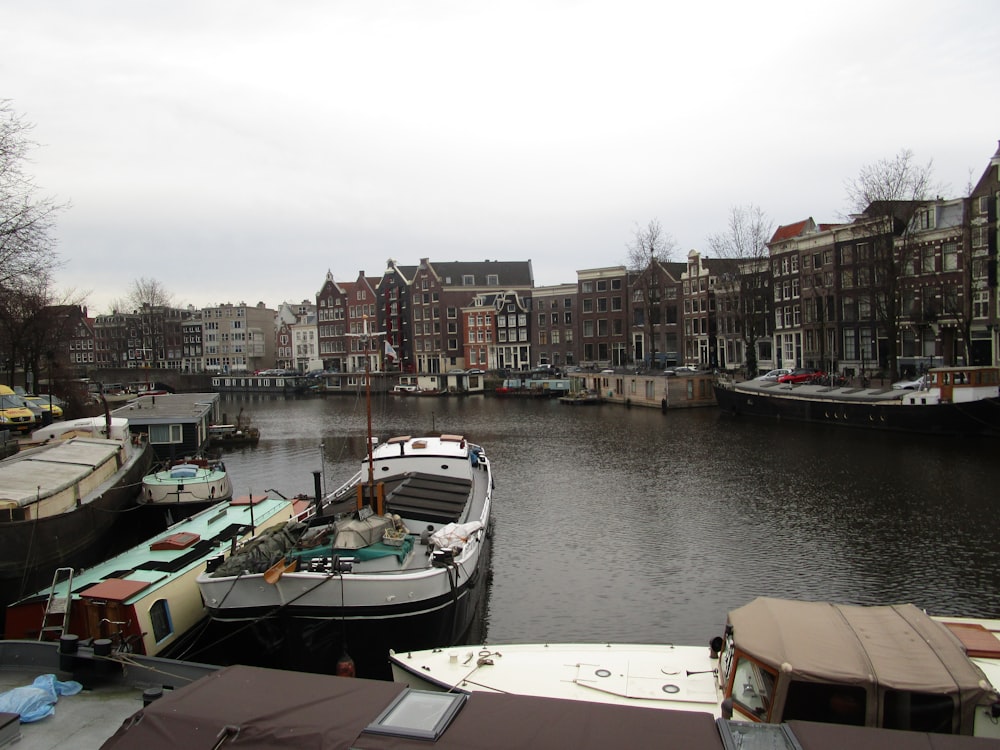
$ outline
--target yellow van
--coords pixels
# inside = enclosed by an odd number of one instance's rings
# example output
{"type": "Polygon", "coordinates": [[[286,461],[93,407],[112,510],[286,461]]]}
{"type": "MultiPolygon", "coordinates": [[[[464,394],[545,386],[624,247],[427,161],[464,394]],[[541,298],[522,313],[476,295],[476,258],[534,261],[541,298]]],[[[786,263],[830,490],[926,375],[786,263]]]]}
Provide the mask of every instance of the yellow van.
{"type": "Polygon", "coordinates": [[[5,385],[0,385],[0,427],[14,431],[26,432],[32,429],[35,425],[36,420],[33,412],[24,405],[20,397],[9,387],[5,385]]]}

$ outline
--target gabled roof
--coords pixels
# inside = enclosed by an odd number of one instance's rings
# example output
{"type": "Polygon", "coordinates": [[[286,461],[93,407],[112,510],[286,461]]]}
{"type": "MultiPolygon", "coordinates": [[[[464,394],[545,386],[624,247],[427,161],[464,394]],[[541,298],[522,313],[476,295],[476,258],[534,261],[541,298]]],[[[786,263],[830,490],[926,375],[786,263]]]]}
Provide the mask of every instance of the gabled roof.
{"type": "Polygon", "coordinates": [[[815,231],[816,227],[814,220],[811,217],[792,224],[779,226],[775,231],[768,245],[779,242],[800,236],[810,231],[815,231]]]}

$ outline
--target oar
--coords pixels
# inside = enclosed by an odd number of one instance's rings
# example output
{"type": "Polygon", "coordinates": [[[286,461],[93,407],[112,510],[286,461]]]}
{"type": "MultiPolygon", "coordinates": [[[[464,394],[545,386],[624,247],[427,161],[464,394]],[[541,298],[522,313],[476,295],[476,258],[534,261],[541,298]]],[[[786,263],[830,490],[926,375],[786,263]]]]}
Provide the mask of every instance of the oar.
{"type": "Polygon", "coordinates": [[[263,575],[265,582],[273,585],[280,579],[284,572],[294,572],[297,562],[296,560],[292,560],[289,564],[283,556],[279,561],[269,568],[263,575]]]}

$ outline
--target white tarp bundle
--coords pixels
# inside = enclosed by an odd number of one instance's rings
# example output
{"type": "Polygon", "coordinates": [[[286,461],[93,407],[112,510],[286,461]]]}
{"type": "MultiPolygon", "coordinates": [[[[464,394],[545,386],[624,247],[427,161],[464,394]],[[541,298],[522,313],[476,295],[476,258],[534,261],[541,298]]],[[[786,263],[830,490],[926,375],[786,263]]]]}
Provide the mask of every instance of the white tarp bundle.
{"type": "Polygon", "coordinates": [[[464,545],[470,537],[483,527],[482,521],[475,521],[463,524],[450,523],[440,529],[430,536],[430,540],[433,545],[440,549],[445,549],[464,545]]]}

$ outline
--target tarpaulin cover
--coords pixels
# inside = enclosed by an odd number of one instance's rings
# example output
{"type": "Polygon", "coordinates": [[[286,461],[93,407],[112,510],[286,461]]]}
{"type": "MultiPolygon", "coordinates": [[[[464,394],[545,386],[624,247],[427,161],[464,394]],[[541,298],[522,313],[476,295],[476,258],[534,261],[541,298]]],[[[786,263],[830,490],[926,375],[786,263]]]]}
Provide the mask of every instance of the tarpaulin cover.
{"type": "Polygon", "coordinates": [[[22,723],[31,723],[53,715],[59,696],[70,696],[79,693],[82,688],[81,683],[74,681],[58,681],[54,674],[45,674],[36,678],[30,686],[18,687],[0,694],[0,713],[18,714],[22,723]]]}
{"type": "Polygon", "coordinates": [[[846,684],[953,696],[961,707],[962,724],[971,727],[973,706],[997,700],[982,671],[968,658],[960,641],[942,625],[912,605],[862,606],[775,599],[762,597],[729,613],[736,648],[802,681],[846,684]]]}

